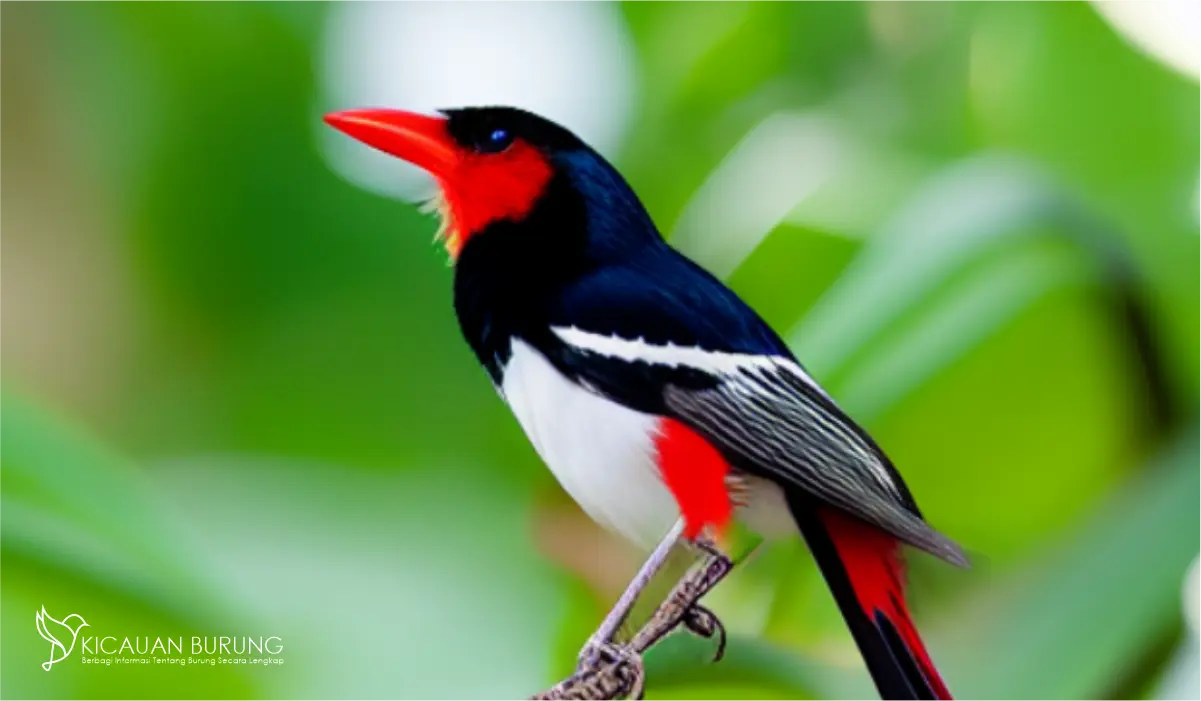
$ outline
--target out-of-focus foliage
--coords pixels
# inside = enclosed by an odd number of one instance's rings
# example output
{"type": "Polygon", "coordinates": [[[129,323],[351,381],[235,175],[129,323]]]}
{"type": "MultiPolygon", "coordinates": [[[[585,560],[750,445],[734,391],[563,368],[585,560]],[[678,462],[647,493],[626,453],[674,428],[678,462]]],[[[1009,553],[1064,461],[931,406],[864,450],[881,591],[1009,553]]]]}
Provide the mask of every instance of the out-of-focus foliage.
{"type": "MultiPolygon", "coordinates": [[[[0,695],[11,698],[521,697],[556,679],[641,558],[592,526],[555,486],[459,338],[449,300],[452,271],[429,241],[436,224],[410,204],[377,196],[336,174],[320,114],[331,105],[326,28],[343,10],[327,4],[5,4],[2,26],[3,429],[0,519],[0,695]],[[270,669],[91,667],[70,660],[43,672],[47,650],[32,621],[41,606],[127,635],[281,635],[286,664],[270,669]]],[[[632,3],[611,7],[628,33],[638,87],[627,134],[611,155],[672,241],[722,276],[786,337],[808,367],[893,456],[929,519],[975,554],[967,573],[915,555],[911,563],[913,609],[953,690],[964,697],[1166,697],[1175,659],[1186,638],[1182,587],[1198,552],[1198,83],[1135,49],[1088,3],[632,3]]],[[[733,635],[727,661],[709,666],[701,642],[675,638],[651,654],[649,698],[858,697],[872,692],[827,592],[799,541],[769,545],[710,598],[733,635]]],[[[586,84],[564,98],[587,103],[586,84]]]]}

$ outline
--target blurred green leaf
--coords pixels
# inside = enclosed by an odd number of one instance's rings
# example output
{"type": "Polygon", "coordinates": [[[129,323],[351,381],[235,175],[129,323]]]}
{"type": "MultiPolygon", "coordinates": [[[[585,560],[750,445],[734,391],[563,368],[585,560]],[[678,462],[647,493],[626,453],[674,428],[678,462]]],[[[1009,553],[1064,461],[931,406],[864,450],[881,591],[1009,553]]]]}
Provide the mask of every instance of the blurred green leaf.
{"type": "Polygon", "coordinates": [[[785,224],[776,228],[725,281],[774,328],[785,329],[796,324],[806,310],[837,277],[837,272],[852,260],[857,244],[845,238],[804,227],[785,224]],[[812,267],[812,271],[803,275],[789,273],[795,261],[805,261],[806,268],[812,267]]]}
{"type": "Polygon", "coordinates": [[[194,611],[208,596],[198,585],[200,572],[174,544],[178,542],[177,524],[157,494],[146,486],[143,474],[87,435],[19,397],[6,393],[3,398],[5,414],[2,465],[4,489],[0,495],[3,551],[79,577],[179,613],[194,611]]]}
{"type": "Polygon", "coordinates": [[[1044,251],[1033,251],[1000,258],[966,279],[946,301],[921,318],[915,319],[905,331],[894,335],[886,352],[877,352],[864,360],[844,382],[840,395],[848,406],[853,406],[861,420],[869,422],[880,416],[939,373],[945,371],[1016,319],[1043,296],[1062,287],[1081,286],[1087,279],[1080,267],[1044,251]]]}
{"type": "Polygon", "coordinates": [[[788,337],[806,362],[821,376],[837,375],[870,346],[871,340],[907,314],[913,314],[919,303],[972,261],[995,251],[999,245],[1031,233],[1033,226],[1044,223],[1059,199],[1053,186],[1023,162],[1011,159],[981,158],[956,165],[936,175],[897,212],[889,224],[872,239],[788,337]]]}
{"type": "Polygon", "coordinates": [[[196,547],[191,557],[205,563],[222,588],[273,629],[284,631],[289,656],[286,674],[273,679],[275,694],[285,698],[518,698],[535,692],[545,682],[554,629],[568,603],[557,574],[534,551],[529,492],[507,479],[496,464],[448,462],[417,470],[387,473],[307,461],[237,455],[215,455],[170,461],[155,467],[156,482],[177,511],[196,547]]]}
{"type": "Polygon", "coordinates": [[[939,629],[935,643],[951,673],[951,686],[969,698],[1101,698],[1120,692],[1116,685],[1146,662],[1143,652],[1157,645],[1181,625],[1183,577],[1201,545],[1196,496],[1201,487],[1197,433],[1190,429],[1097,509],[1095,514],[1065,538],[1041,549],[1022,570],[984,588],[941,616],[950,630],[939,629]]]}
{"type": "Polygon", "coordinates": [[[684,633],[677,633],[667,638],[646,657],[648,680],[647,699],[730,698],[750,699],[821,698],[810,683],[822,667],[792,652],[761,641],[740,636],[730,636],[724,658],[716,664],[712,663],[713,644],[684,633]]]}

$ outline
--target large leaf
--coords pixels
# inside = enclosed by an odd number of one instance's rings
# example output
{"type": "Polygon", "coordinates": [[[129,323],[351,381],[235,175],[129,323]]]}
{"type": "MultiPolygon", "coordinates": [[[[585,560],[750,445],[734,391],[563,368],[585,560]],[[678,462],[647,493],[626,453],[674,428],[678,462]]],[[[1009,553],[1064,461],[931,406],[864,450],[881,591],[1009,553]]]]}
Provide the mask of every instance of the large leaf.
{"type": "MultiPolygon", "coordinates": [[[[1105,251],[1103,265],[1109,262],[1113,234],[1095,221],[1072,214],[1076,205],[1028,161],[993,156],[969,159],[934,176],[876,236],[790,334],[791,341],[815,372],[822,375],[836,374],[867,349],[872,340],[912,311],[967,265],[1019,237],[1046,235],[1049,225],[1053,233],[1082,243],[1086,252],[1105,251]]],[[[992,315],[1005,320],[1008,315],[992,315]]]]}
{"type": "Polygon", "coordinates": [[[1146,664],[1145,654],[1182,623],[1182,589],[1188,566],[1198,554],[1201,525],[1198,520],[1198,438],[1190,429],[1100,506],[1093,516],[1067,537],[1040,550],[1025,567],[941,614],[949,629],[933,637],[963,695],[978,698],[1099,698],[1122,693],[1116,685],[1146,664]]]}

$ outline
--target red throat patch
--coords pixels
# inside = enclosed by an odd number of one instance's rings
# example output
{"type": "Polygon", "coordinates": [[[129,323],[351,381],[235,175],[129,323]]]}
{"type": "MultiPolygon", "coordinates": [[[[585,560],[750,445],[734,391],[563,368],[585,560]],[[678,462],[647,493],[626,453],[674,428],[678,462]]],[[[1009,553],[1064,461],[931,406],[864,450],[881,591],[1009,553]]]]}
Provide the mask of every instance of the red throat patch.
{"type": "Polygon", "coordinates": [[[676,501],[685,525],[684,537],[694,539],[708,528],[714,529],[719,538],[729,524],[733,514],[733,502],[727,486],[728,464],[718,451],[703,438],[683,424],[672,419],[662,418],[655,444],[661,477],[676,501]]]}
{"type": "Polygon", "coordinates": [[[468,239],[491,223],[502,220],[518,221],[528,215],[544,191],[552,175],[552,168],[540,151],[524,141],[518,140],[501,153],[465,153],[450,175],[439,179],[440,194],[432,204],[442,218],[442,224],[437,236],[443,241],[452,259],[456,259],[468,239]]]}

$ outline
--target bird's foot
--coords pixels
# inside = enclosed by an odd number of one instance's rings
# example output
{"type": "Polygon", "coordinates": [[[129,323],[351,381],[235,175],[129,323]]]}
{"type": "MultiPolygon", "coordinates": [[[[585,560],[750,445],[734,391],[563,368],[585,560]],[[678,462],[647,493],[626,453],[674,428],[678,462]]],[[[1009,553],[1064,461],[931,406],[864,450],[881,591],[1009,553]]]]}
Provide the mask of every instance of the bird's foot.
{"type": "Polygon", "coordinates": [[[530,701],[612,701],[621,697],[634,701],[641,701],[646,684],[646,672],[643,665],[643,658],[631,648],[611,642],[589,641],[580,655],[580,662],[573,675],[540,694],[531,697],[530,701]]]}
{"type": "Polygon", "coordinates": [[[724,627],[714,613],[698,604],[698,600],[714,587],[730,570],[732,563],[723,555],[710,555],[708,562],[701,568],[691,572],[679,582],[669,597],[658,608],[643,628],[636,633],[632,641],[635,650],[646,651],[682,624],[692,632],[706,638],[718,637],[718,649],[714,661],[721,659],[724,654],[726,638],[724,627]]]}
{"type": "Polygon", "coordinates": [[[727,637],[726,630],[719,618],[710,610],[694,603],[685,613],[682,622],[689,631],[698,636],[710,640],[717,637],[717,648],[711,661],[718,662],[724,657],[727,637]]]}
{"type": "Polygon", "coordinates": [[[645,667],[639,651],[630,646],[613,642],[592,639],[586,644],[581,652],[577,666],[577,674],[589,675],[593,676],[607,672],[618,677],[623,683],[623,696],[633,699],[642,699],[645,681],[645,667]]]}
{"type": "Polygon", "coordinates": [[[723,624],[711,611],[697,604],[697,600],[714,587],[732,568],[733,564],[724,554],[711,548],[702,547],[708,554],[707,562],[698,570],[692,571],[682,580],[628,644],[617,644],[605,639],[602,628],[583,648],[574,675],[531,698],[545,700],[642,698],[646,672],[640,655],[682,624],[693,633],[707,639],[718,638],[718,648],[713,661],[723,658],[726,644],[726,632],[723,624]]]}
{"type": "Polygon", "coordinates": [[[577,673],[589,670],[599,670],[603,659],[615,657],[612,651],[617,647],[616,643],[604,640],[592,635],[580,650],[580,655],[575,660],[575,672],[577,673]]]}

